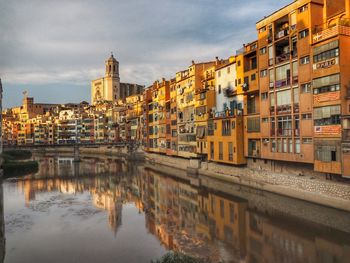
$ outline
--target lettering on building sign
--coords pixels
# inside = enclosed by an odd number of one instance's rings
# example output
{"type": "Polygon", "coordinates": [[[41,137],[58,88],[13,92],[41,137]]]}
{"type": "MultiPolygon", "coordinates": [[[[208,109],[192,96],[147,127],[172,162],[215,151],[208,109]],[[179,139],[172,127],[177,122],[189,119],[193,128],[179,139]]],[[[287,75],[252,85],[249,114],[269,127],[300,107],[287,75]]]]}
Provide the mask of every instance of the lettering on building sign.
{"type": "Polygon", "coordinates": [[[315,126],[314,131],[316,135],[340,135],[341,131],[341,125],[330,125],[328,126],[315,126]]]}
{"type": "Polygon", "coordinates": [[[338,64],[338,58],[335,58],[331,59],[321,62],[314,64],[313,67],[314,70],[322,69],[326,69],[338,64]]]}
{"type": "Polygon", "coordinates": [[[322,94],[314,95],[314,103],[319,103],[338,100],[340,99],[340,92],[338,91],[335,92],[330,92],[322,94]]]}

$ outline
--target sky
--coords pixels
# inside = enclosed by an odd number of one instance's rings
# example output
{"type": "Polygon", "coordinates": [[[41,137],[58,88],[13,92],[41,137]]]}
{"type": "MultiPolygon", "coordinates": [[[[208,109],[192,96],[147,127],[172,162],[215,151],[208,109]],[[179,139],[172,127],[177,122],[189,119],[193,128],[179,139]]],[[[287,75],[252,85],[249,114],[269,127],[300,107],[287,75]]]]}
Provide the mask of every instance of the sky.
{"type": "Polygon", "coordinates": [[[176,72],[187,68],[193,60],[197,62],[214,60],[216,56],[226,59],[245,43],[249,43],[257,38],[255,23],[293,0],[160,0],[35,0],[0,0],[0,72],[4,91],[3,108],[20,105],[23,97],[23,91],[28,91],[28,95],[34,97],[36,102],[58,103],[90,101],[90,81],[104,75],[104,63],[112,51],[120,65],[120,74],[121,82],[130,82],[148,86],[158,79],[174,77],[176,72]]]}

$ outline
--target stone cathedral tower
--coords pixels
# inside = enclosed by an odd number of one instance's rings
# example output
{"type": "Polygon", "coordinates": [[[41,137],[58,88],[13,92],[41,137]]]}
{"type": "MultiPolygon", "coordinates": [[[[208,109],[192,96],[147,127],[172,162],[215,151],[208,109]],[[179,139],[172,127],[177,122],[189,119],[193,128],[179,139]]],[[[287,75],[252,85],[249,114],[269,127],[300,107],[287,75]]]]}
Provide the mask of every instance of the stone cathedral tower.
{"type": "Polygon", "coordinates": [[[103,102],[108,101],[115,103],[119,100],[120,96],[120,88],[119,67],[119,63],[114,57],[112,52],[111,55],[105,63],[105,77],[97,79],[92,81],[91,86],[91,104],[94,105],[99,102],[103,102]]]}

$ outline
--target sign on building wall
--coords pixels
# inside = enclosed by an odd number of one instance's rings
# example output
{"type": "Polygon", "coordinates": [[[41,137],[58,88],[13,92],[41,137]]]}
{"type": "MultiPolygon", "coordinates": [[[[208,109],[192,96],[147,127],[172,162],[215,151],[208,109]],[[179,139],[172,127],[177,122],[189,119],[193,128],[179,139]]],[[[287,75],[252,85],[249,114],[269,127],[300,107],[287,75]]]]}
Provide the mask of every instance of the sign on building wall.
{"type": "Polygon", "coordinates": [[[330,125],[328,126],[315,126],[314,129],[315,135],[340,135],[341,133],[341,125],[330,125]]]}
{"type": "Polygon", "coordinates": [[[338,91],[334,92],[327,92],[322,94],[314,95],[314,103],[320,103],[324,102],[335,101],[340,99],[340,92],[338,91]]]}

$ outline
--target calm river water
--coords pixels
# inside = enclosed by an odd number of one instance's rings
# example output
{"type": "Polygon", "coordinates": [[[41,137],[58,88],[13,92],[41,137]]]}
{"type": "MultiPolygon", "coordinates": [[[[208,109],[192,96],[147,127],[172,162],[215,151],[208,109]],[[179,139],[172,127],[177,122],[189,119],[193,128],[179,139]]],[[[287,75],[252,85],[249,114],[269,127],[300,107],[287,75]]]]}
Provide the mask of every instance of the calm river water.
{"type": "Polygon", "coordinates": [[[79,163],[73,163],[71,156],[35,156],[40,162],[39,173],[16,179],[8,179],[3,182],[1,190],[1,201],[0,255],[3,262],[146,262],[160,258],[169,250],[175,250],[194,256],[199,256],[210,262],[313,262],[323,263],[349,262],[350,256],[350,214],[340,211],[303,202],[234,185],[221,185],[217,182],[204,179],[200,184],[191,177],[179,179],[145,168],[142,163],[131,163],[107,157],[96,158],[86,157],[79,163]]]}

